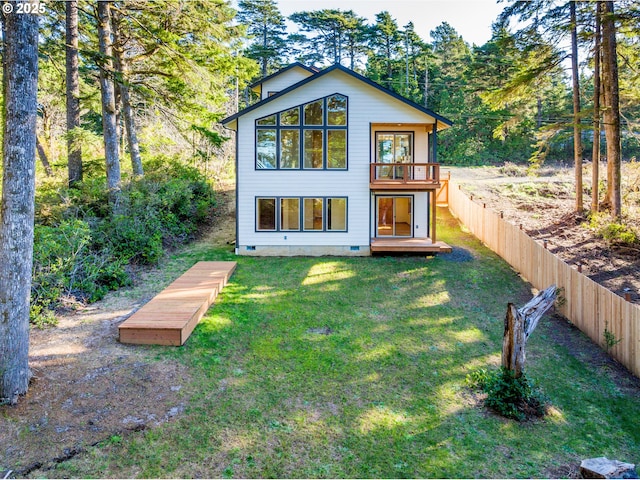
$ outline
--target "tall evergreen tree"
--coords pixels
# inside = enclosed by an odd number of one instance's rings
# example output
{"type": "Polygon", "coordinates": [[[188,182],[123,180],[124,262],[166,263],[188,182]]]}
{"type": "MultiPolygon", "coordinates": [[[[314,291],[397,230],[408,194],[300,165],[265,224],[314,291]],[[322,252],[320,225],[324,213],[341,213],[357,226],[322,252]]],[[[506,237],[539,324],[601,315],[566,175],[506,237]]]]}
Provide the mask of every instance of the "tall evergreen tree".
{"type": "Polygon", "coordinates": [[[518,34],[523,37],[532,33],[539,34],[545,33],[550,44],[560,45],[560,40],[569,33],[571,65],[573,87],[572,91],[573,109],[572,123],[573,129],[573,150],[575,185],[576,192],[575,203],[575,211],[582,212],[583,206],[582,157],[580,84],[578,54],[578,19],[576,11],[577,2],[571,0],[566,3],[557,4],[554,0],[533,0],[531,1],[517,1],[505,9],[501,16],[502,22],[512,16],[517,16],[521,22],[527,22],[518,34]]]}
{"type": "Polygon", "coordinates": [[[206,148],[201,149],[199,145],[218,146],[224,139],[217,130],[216,121],[226,114],[227,105],[234,96],[237,87],[241,90],[257,72],[255,61],[237,54],[243,49],[245,26],[231,24],[236,13],[224,0],[178,2],[166,0],[154,2],[143,2],[138,9],[130,8],[125,2],[120,10],[120,34],[126,37],[124,56],[126,60],[126,81],[132,101],[143,106],[179,132],[184,140],[191,143],[196,153],[201,152],[206,156],[206,148]]]}
{"type": "Polygon", "coordinates": [[[238,5],[239,11],[237,16],[240,22],[247,26],[247,32],[255,38],[245,53],[250,58],[256,60],[260,64],[262,77],[265,77],[282,66],[287,52],[286,30],[285,19],[280,12],[275,0],[241,0],[238,5]]]}
{"type": "Polygon", "coordinates": [[[483,147],[469,127],[473,124],[479,102],[479,98],[468,87],[467,68],[471,60],[471,52],[469,46],[453,27],[448,22],[443,22],[430,32],[434,63],[431,78],[431,108],[454,121],[453,127],[445,131],[440,137],[438,144],[443,160],[460,162],[464,162],[476,156],[483,147]]]}
{"type": "Polygon", "coordinates": [[[81,146],[73,134],[75,129],[80,127],[80,101],[79,72],[78,41],[78,0],[68,0],[65,4],[66,32],[65,38],[66,66],[66,114],[68,170],[68,177],[69,185],[72,186],[83,179],[81,146]]]}
{"type": "Polygon", "coordinates": [[[384,86],[390,89],[394,89],[394,73],[399,69],[399,64],[400,54],[402,50],[402,34],[395,20],[387,10],[376,14],[376,22],[370,27],[369,34],[369,40],[370,52],[367,65],[367,70],[369,75],[384,86]]]}
{"type": "Polygon", "coordinates": [[[100,84],[102,108],[102,116],[107,182],[107,188],[112,202],[116,203],[121,184],[121,178],[118,139],[118,131],[116,119],[116,105],[113,78],[114,73],[113,62],[113,45],[111,23],[111,1],[103,0],[98,0],[97,5],[98,33],[100,57],[100,84]]]}
{"type": "Polygon", "coordinates": [[[344,32],[343,37],[344,46],[343,47],[349,60],[349,68],[352,70],[358,70],[358,65],[361,59],[366,53],[366,42],[367,26],[364,18],[357,15],[351,10],[342,13],[342,20],[344,32]]]}
{"type": "Polygon", "coordinates": [[[571,52],[572,75],[573,95],[573,126],[574,148],[574,161],[575,183],[576,194],[575,203],[575,211],[579,213],[583,212],[583,192],[582,169],[582,147],[580,117],[581,113],[580,90],[580,83],[578,65],[578,46],[577,31],[576,8],[576,0],[571,0],[569,3],[570,8],[571,52]]]}
{"type": "Polygon", "coordinates": [[[0,403],[16,404],[20,395],[26,394],[31,375],[28,363],[30,298],[33,254],[37,95],[38,61],[38,15],[34,13],[25,14],[9,13],[3,17],[3,99],[3,168],[2,191],[0,202],[0,304],[0,403]]]}
{"type": "Polygon", "coordinates": [[[600,69],[601,47],[601,13],[602,5],[599,1],[596,8],[593,55],[594,63],[593,86],[593,137],[592,160],[592,182],[591,211],[596,213],[599,209],[599,174],[600,152],[600,135],[601,131],[600,118],[601,77],[600,69]]]}
{"type": "Polygon", "coordinates": [[[621,148],[618,71],[617,49],[616,30],[613,1],[605,1],[601,7],[602,17],[601,21],[602,27],[602,83],[604,98],[603,120],[607,147],[607,201],[613,217],[618,219],[622,214],[621,201],[621,148]]]}
{"type": "Polygon", "coordinates": [[[315,58],[322,63],[335,64],[341,64],[344,58],[349,58],[351,67],[355,68],[357,58],[363,49],[361,45],[364,40],[364,19],[358,16],[352,11],[343,11],[335,9],[325,9],[316,11],[303,11],[292,14],[289,18],[300,26],[301,34],[295,37],[301,44],[303,54],[307,54],[307,58],[315,58]]]}
{"type": "Polygon", "coordinates": [[[136,176],[143,176],[143,168],[137,134],[136,124],[132,108],[129,85],[130,84],[128,62],[125,56],[126,40],[121,30],[122,16],[117,8],[113,10],[111,18],[114,44],[113,46],[116,87],[121,104],[121,110],[124,121],[125,128],[131,161],[133,174],[136,176]]]}
{"type": "Polygon", "coordinates": [[[430,56],[430,50],[428,46],[420,37],[415,30],[414,22],[410,22],[403,27],[405,67],[404,78],[404,95],[417,103],[424,104],[426,94],[424,85],[426,80],[428,83],[427,63],[430,56]]]}

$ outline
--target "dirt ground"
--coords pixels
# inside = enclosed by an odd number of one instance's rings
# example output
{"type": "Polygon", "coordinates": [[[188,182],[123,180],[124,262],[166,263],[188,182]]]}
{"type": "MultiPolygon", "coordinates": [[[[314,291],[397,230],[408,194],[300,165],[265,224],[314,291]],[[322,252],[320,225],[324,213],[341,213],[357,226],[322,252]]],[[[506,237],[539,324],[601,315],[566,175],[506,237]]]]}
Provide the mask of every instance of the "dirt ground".
{"type": "MultiPolygon", "coordinates": [[[[640,249],[609,245],[584,224],[588,223],[587,216],[574,213],[575,203],[573,169],[562,165],[544,167],[536,177],[526,175],[524,167],[443,167],[443,171],[451,170],[451,180],[460,184],[467,193],[473,194],[473,201],[487,204],[487,208],[503,213],[506,220],[516,225],[522,225],[524,230],[534,239],[547,241],[548,249],[571,265],[581,265],[583,273],[622,297],[629,295],[632,302],[640,304],[640,249]]],[[[640,169],[635,161],[623,166],[623,194],[627,208],[627,220],[640,231],[640,196],[637,191],[640,186],[640,169]]],[[[590,189],[590,166],[586,165],[583,173],[585,186],[590,189]]],[[[590,206],[590,194],[585,194],[584,200],[585,210],[590,206]]],[[[601,172],[606,171],[606,166],[601,166],[601,172]]]]}
{"type": "MultiPolygon", "coordinates": [[[[46,477],[48,469],[96,444],[177,419],[189,402],[191,381],[186,367],[171,360],[155,361],[154,347],[126,345],[118,343],[117,326],[173,280],[180,271],[168,269],[169,259],[156,268],[138,273],[133,287],[109,295],[103,300],[60,318],[58,327],[31,331],[30,363],[34,376],[29,392],[15,407],[0,406],[0,479],[33,476],[46,477]]],[[[532,202],[540,208],[532,209],[531,203],[496,195],[507,184],[542,181],[563,183],[567,177],[561,173],[535,180],[527,177],[506,177],[495,169],[451,169],[453,178],[491,207],[505,212],[505,217],[523,224],[532,235],[549,239],[550,248],[574,262],[583,262],[584,271],[620,293],[629,288],[637,301],[640,290],[639,259],[608,250],[580,226],[580,221],[570,214],[571,193],[532,202]]],[[[227,245],[233,241],[235,234],[232,192],[222,194],[223,203],[211,231],[186,249],[196,251],[204,245],[227,245]]],[[[640,393],[639,381],[598,349],[593,349],[592,344],[577,340],[572,347],[580,358],[597,366],[606,364],[609,372],[615,372],[621,386],[640,393]]],[[[550,476],[573,476],[577,466],[571,465],[561,470],[549,472],[550,476]]],[[[576,335],[558,334],[557,342],[573,341],[580,336],[576,335]]]]}
{"type": "MultiPolygon", "coordinates": [[[[137,272],[134,287],[110,294],[105,299],[67,315],[60,315],[58,327],[30,330],[30,366],[34,375],[27,395],[14,407],[0,405],[0,478],[24,477],[30,474],[45,476],[48,469],[98,443],[170,421],[180,415],[188,403],[191,393],[189,371],[185,366],[173,361],[154,362],[154,347],[120,344],[118,340],[118,325],[170,283],[178,274],[166,274],[167,259],[156,268],[137,272]]],[[[196,249],[200,246],[213,244],[225,245],[235,237],[232,194],[226,191],[222,196],[223,202],[212,230],[186,249],[196,249]]]]}

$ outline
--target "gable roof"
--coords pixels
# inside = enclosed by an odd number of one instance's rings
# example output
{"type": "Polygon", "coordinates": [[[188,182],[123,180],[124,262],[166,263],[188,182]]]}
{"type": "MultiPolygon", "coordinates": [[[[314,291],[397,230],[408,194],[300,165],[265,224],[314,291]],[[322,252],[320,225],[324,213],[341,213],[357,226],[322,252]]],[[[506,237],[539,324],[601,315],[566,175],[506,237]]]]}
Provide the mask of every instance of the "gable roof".
{"type": "Polygon", "coordinates": [[[319,69],[313,67],[309,67],[299,62],[294,62],[283,68],[279,70],[248,85],[248,88],[254,89],[264,83],[279,75],[295,68],[300,68],[305,70],[313,75],[319,72],[319,69]]]}
{"type": "MultiPolygon", "coordinates": [[[[266,104],[279,98],[300,87],[316,80],[336,70],[344,73],[382,92],[423,113],[432,117],[445,128],[453,125],[452,121],[412,101],[349,69],[339,64],[335,64],[296,83],[283,90],[248,107],[222,120],[221,123],[225,126],[242,116],[266,104]]],[[[279,74],[293,66],[304,66],[298,63],[295,63],[287,67],[260,81],[260,83],[279,74]]],[[[310,71],[314,71],[308,67],[304,67],[310,71]]]]}

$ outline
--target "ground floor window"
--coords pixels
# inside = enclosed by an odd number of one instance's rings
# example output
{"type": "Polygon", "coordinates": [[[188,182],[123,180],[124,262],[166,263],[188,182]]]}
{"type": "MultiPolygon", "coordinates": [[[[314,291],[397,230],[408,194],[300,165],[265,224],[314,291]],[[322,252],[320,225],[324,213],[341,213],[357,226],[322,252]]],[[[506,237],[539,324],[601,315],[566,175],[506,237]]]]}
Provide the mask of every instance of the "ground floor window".
{"type": "Polygon", "coordinates": [[[264,231],[276,231],[276,198],[258,198],[256,203],[257,205],[256,211],[257,221],[257,230],[264,231]]]}
{"type": "Polygon", "coordinates": [[[295,231],[316,232],[347,232],[347,197],[258,197],[256,201],[256,231],[286,231],[291,232],[295,231]]]}
{"type": "Polygon", "coordinates": [[[327,201],[327,230],[334,231],[346,231],[346,198],[329,198],[327,201]]]}
{"type": "Polygon", "coordinates": [[[292,231],[300,231],[300,198],[280,198],[280,226],[281,230],[292,231]]]}
{"type": "Polygon", "coordinates": [[[323,230],[324,225],[323,218],[324,209],[323,208],[323,198],[304,198],[304,231],[323,230]]]}

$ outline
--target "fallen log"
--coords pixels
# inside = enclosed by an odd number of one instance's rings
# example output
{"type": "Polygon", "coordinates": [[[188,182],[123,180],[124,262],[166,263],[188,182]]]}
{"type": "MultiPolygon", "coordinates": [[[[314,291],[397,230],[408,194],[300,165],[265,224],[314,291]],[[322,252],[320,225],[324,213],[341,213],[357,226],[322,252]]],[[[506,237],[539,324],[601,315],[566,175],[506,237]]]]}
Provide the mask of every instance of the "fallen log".
{"type": "Polygon", "coordinates": [[[507,307],[507,311],[504,323],[504,330],[502,354],[502,366],[513,373],[514,378],[518,378],[522,376],[526,357],[525,350],[526,343],[530,335],[537,326],[540,319],[553,305],[556,299],[557,293],[557,287],[553,285],[540,292],[522,308],[518,309],[510,302],[507,307]]]}

